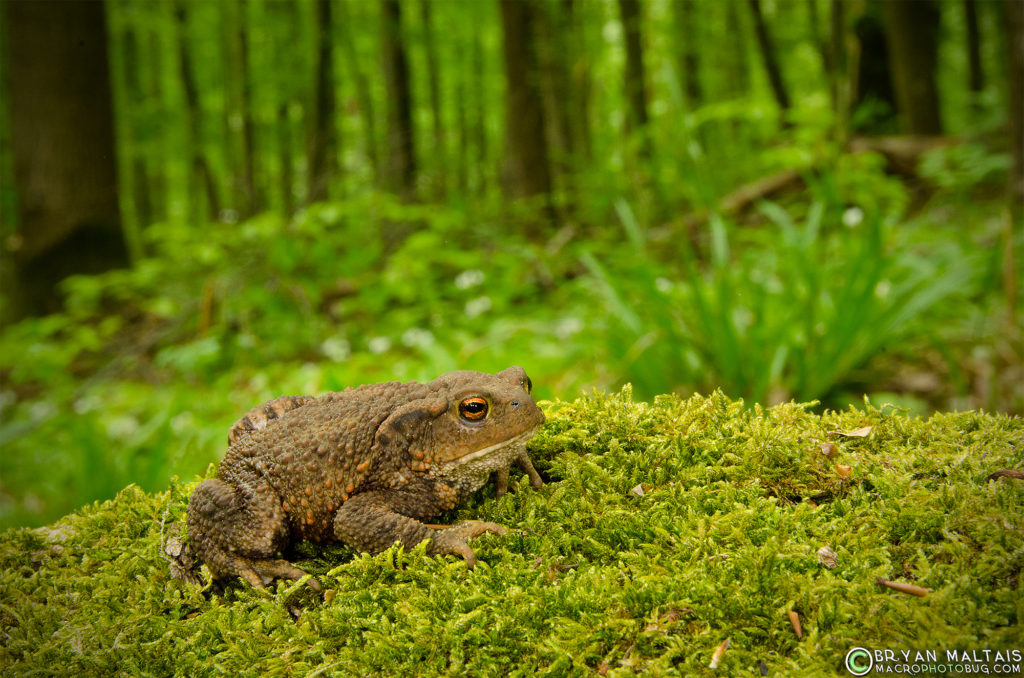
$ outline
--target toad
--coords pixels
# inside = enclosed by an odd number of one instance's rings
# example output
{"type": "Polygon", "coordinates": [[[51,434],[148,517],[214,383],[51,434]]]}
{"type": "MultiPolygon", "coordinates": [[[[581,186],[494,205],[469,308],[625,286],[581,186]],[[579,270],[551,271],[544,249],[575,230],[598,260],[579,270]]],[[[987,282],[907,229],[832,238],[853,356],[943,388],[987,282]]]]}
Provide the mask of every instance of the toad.
{"type": "Polygon", "coordinates": [[[229,434],[230,446],[214,477],[199,484],[190,498],[187,523],[191,545],[217,579],[239,576],[258,589],[276,578],[296,579],[307,574],[279,556],[280,550],[301,539],[320,543],[343,542],[360,551],[377,553],[400,541],[407,550],[429,538],[428,553],[460,555],[471,569],[477,560],[467,541],[483,533],[506,534],[505,528],[493,522],[465,521],[452,526],[432,526],[423,522],[453,508],[485,484],[493,473],[499,496],[506,491],[512,464],[526,473],[534,489],[544,484],[528,458],[525,445],[546,419],[530,395],[532,385],[524,370],[516,365],[496,374],[467,371],[453,371],[425,384],[393,382],[365,385],[319,396],[287,396],[263,404],[238,421],[229,434]]]}

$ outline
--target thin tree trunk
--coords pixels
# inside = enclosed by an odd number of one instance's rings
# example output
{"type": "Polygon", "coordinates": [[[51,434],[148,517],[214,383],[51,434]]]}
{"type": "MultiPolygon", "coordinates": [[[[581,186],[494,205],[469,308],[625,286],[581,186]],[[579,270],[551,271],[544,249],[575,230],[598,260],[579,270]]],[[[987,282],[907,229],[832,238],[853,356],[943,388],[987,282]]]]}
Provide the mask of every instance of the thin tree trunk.
{"type": "Polygon", "coordinates": [[[820,14],[819,16],[818,0],[806,0],[808,19],[812,41],[821,59],[823,68],[823,72],[827,73],[831,70],[830,65],[830,56],[826,42],[822,36],[820,14]]]}
{"type": "Polygon", "coordinates": [[[411,94],[408,63],[401,33],[401,8],[399,0],[381,0],[381,37],[384,77],[387,93],[388,149],[386,162],[385,187],[406,199],[414,197],[416,168],[411,94]]]}
{"type": "Polygon", "coordinates": [[[137,131],[139,127],[135,123],[140,116],[145,116],[150,105],[142,84],[141,68],[143,63],[141,59],[138,38],[138,30],[133,27],[124,31],[122,64],[125,97],[137,113],[123,129],[127,132],[126,147],[130,156],[130,180],[133,210],[137,227],[141,228],[153,222],[153,213],[150,181],[145,156],[141,149],[146,140],[137,131]]]}
{"type": "Polygon", "coordinates": [[[749,5],[754,22],[754,26],[758,45],[773,94],[781,113],[783,127],[789,127],[788,114],[791,106],[788,91],[785,85],[777,58],[773,42],[764,18],[760,0],[748,0],[749,5]]]}
{"type": "Polygon", "coordinates": [[[341,46],[344,63],[348,65],[348,73],[353,81],[364,130],[365,152],[371,166],[375,181],[379,184],[383,182],[375,108],[373,98],[366,74],[359,65],[362,61],[353,41],[351,29],[352,22],[347,2],[338,3],[341,46]]]}
{"type": "Polygon", "coordinates": [[[831,70],[829,74],[829,80],[831,99],[838,123],[838,128],[845,137],[846,123],[848,112],[849,86],[847,78],[846,41],[845,12],[845,0],[830,0],[830,33],[829,46],[831,70]]]}
{"type": "MultiPolygon", "coordinates": [[[[290,78],[285,80],[278,79],[274,81],[273,94],[276,107],[273,125],[273,142],[277,171],[273,176],[268,171],[268,180],[263,189],[268,202],[276,195],[275,205],[287,219],[295,213],[297,198],[295,171],[295,124],[292,119],[292,110],[298,106],[298,86],[290,78]]],[[[276,66],[289,73],[305,62],[295,58],[295,45],[299,42],[298,19],[295,3],[290,0],[274,0],[263,5],[266,20],[277,28],[269,33],[272,38],[270,45],[272,59],[276,66]]]]}
{"type": "Polygon", "coordinates": [[[856,83],[854,92],[851,97],[852,102],[851,111],[856,112],[858,121],[854,131],[876,134],[893,134],[899,131],[897,114],[898,110],[890,70],[891,50],[881,15],[881,2],[877,1],[867,3],[863,12],[856,20],[854,27],[858,47],[854,53],[855,59],[851,65],[851,81],[856,83]]]}
{"type": "Polygon", "coordinates": [[[564,184],[571,176],[570,162],[573,152],[568,113],[574,101],[566,61],[570,53],[566,42],[568,31],[561,16],[562,7],[537,3],[534,7],[535,34],[538,56],[539,81],[543,107],[543,115],[546,125],[545,133],[550,152],[553,175],[552,180],[554,185],[564,184]],[[560,15],[552,18],[551,11],[560,15]]]}
{"type": "Polygon", "coordinates": [[[202,221],[202,196],[205,191],[207,214],[211,220],[215,220],[220,216],[221,208],[218,192],[212,172],[202,146],[201,113],[199,98],[191,56],[187,42],[188,26],[188,17],[185,0],[175,0],[175,15],[178,27],[177,44],[180,72],[185,99],[185,108],[184,112],[188,151],[191,161],[190,192],[190,213],[192,220],[198,224],[202,221]]]}
{"type": "Polygon", "coordinates": [[[477,194],[482,196],[486,193],[489,181],[489,148],[486,122],[489,107],[485,92],[485,64],[486,54],[483,48],[481,31],[472,31],[472,83],[471,88],[475,94],[474,99],[473,116],[474,146],[475,154],[473,158],[477,177],[475,184],[477,194]]]}
{"type": "Polygon", "coordinates": [[[968,60],[968,88],[972,94],[977,95],[981,93],[984,88],[984,76],[981,57],[980,46],[981,40],[978,19],[977,0],[963,0],[966,28],[966,45],[968,60]]]}
{"type": "Polygon", "coordinates": [[[646,101],[645,72],[642,43],[641,10],[639,0],[619,0],[619,8],[624,34],[626,56],[625,69],[625,89],[628,114],[628,128],[631,133],[641,135],[640,152],[642,157],[650,157],[650,146],[647,136],[648,113],[646,101]]]}
{"type": "Polygon", "coordinates": [[[1009,139],[1012,158],[1012,165],[1010,175],[1010,195],[1018,226],[1024,210],[1024,4],[1018,0],[1004,0],[1005,16],[1005,24],[1007,28],[1008,102],[1009,139]]]}
{"type": "MultiPolygon", "coordinates": [[[[466,87],[466,77],[464,69],[459,69],[456,75],[455,90],[456,121],[458,133],[456,149],[457,188],[459,195],[464,196],[469,192],[469,150],[471,134],[469,127],[469,122],[466,87]]],[[[455,45],[457,63],[466,63],[464,48],[461,42],[455,45]]]]}
{"type": "Polygon", "coordinates": [[[283,102],[278,107],[276,124],[277,130],[277,140],[280,175],[280,192],[282,208],[282,213],[289,218],[295,211],[294,170],[294,161],[292,151],[292,142],[291,125],[288,102],[283,102]]]}
{"type": "Polygon", "coordinates": [[[337,173],[337,153],[338,147],[337,126],[335,122],[336,102],[333,64],[332,17],[332,4],[330,0],[315,0],[315,26],[314,41],[317,47],[312,124],[308,141],[309,179],[307,202],[323,201],[329,197],[331,184],[337,173]]]}
{"type": "Polygon", "coordinates": [[[728,80],[731,86],[730,96],[746,96],[750,90],[750,68],[749,57],[746,47],[747,41],[745,37],[738,2],[726,2],[725,6],[727,35],[734,36],[733,48],[726,57],[730,67],[728,80]]]}
{"type": "MultiPolygon", "coordinates": [[[[176,28],[173,19],[173,10],[166,2],[159,10],[159,33],[156,29],[143,44],[145,49],[147,72],[146,83],[148,94],[153,103],[146,113],[147,124],[159,118],[168,107],[163,64],[167,56],[163,48],[164,42],[160,33],[166,31],[172,36],[176,28]]],[[[152,203],[152,223],[166,220],[169,215],[168,196],[171,192],[168,166],[173,155],[172,151],[171,136],[166,127],[161,125],[160,131],[148,146],[150,167],[150,199],[152,203]]]]}
{"type": "Polygon", "coordinates": [[[241,119],[242,153],[242,168],[243,216],[248,217],[263,209],[263,202],[257,182],[258,172],[258,156],[255,150],[255,137],[252,98],[252,81],[249,63],[249,52],[247,28],[247,16],[248,4],[247,0],[237,0],[237,15],[235,25],[235,46],[237,70],[234,78],[238,80],[239,112],[241,119]]]}
{"type": "Polygon", "coordinates": [[[692,111],[700,106],[703,98],[700,77],[700,55],[698,42],[697,5],[694,0],[676,0],[673,4],[674,33],[677,39],[676,59],[677,77],[688,109],[692,111]]]}
{"type": "Polygon", "coordinates": [[[890,70],[897,102],[905,130],[912,134],[936,135],[942,133],[938,90],[935,80],[938,60],[938,44],[940,21],[940,6],[935,0],[918,0],[914,2],[886,2],[882,4],[890,53],[890,70]]]}
{"type": "Polygon", "coordinates": [[[448,165],[441,94],[441,87],[436,44],[433,27],[434,23],[433,14],[434,3],[430,0],[421,0],[420,5],[424,48],[427,69],[429,98],[433,122],[434,170],[434,192],[437,197],[443,198],[446,193],[447,178],[446,173],[448,165]]]}
{"type": "Polygon", "coordinates": [[[56,283],[72,274],[94,273],[127,265],[128,257],[120,222],[114,130],[106,22],[103,2],[94,1],[69,3],[38,0],[34,2],[6,2],[0,8],[5,23],[11,152],[20,223],[17,235],[7,239],[5,251],[11,254],[13,267],[17,293],[10,297],[12,315],[57,311],[62,301],[56,283]]]}
{"type": "Polygon", "coordinates": [[[1004,0],[1005,22],[1007,33],[1007,55],[1009,86],[1008,99],[1009,140],[1011,148],[1012,162],[1009,180],[1009,208],[1004,230],[1003,285],[1006,301],[1008,326],[1013,337],[1020,338],[1020,325],[1017,314],[1018,300],[1018,263],[1015,253],[1014,240],[1024,227],[1024,3],[1014,0],[1004,0]]]}
{"type": "Polygon", "coordinates": [[[577,0],[563,0],[563,6],[571,39],[570,43],[572,58],[570,73],[575,105],[570,116],[571,127],[575,134],[573,145],[575,151],[584,162],[592,158],[592,141],[590,115],[590,103],[592,91],[591,60],[591,51],[588,44],[586,30],[587,26],[585,13],[580,11],[577,0]]]}
{"type": "Polygon", "coordinates": [[[532,3],[521,0],[500,0],[503,34],[504,67],[507,86],[506,93],[506,171],[504,184],[507,195],[513,198],[551,193],[551,180],[542,104],[537,82],[538,64],[533,26],[532,3]]]}

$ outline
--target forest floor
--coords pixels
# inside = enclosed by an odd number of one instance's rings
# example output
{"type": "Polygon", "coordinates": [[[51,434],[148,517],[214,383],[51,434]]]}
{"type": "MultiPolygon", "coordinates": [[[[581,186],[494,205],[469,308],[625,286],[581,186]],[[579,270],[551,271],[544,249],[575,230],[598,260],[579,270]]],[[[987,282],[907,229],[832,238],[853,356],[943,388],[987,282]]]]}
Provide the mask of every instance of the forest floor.
{"type": "Polygon", "coordinates": [[[321,595],[299,582],[281,582],[266,593],[235,585],[220,593],[172,579],[164,553],[168,535],[181,523],[194,482],[173,482],[169,490],[151,495],[131,485],[110,501],[93,504],[44,528],[10,530],[0,536],[0,672],[4,675],[369,675],[712,675],[711,663],[724,675],[829,675],[840,671],[850,648],[935,651],[943,664],[949,651],[991,650],[990,660],[1020,671],[1024,637],[1024,480],[1024,419],[970,412],[912,417],[887,404],[816,414],[799,403],[752,409],[723,396],[659,396],[651,403],[633,402],[628,386],[621,393],[542,403],[549,420],[529,449],[547,484],[538,491],[523,487],[498,499],[488,487],[447,519],[478,518],[508,525],[509,537],[485,536],[474,543],[480,564],[471,572],[460,559],[426,557],[423,547],[368,556],[344,547],[299,546],[291,558],[325,584],[321,595]]]}

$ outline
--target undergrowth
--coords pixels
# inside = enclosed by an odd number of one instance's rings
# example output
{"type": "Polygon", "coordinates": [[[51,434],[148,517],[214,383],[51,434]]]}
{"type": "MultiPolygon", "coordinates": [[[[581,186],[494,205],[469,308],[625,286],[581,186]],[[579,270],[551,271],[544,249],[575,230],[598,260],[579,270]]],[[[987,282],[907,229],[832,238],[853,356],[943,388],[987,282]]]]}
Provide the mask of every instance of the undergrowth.
{"type": "Polygon", "coordinates": [[[0,536],[0,668],[3,675],[536,675],[710,675],[711,654],[727,637],[731,642],[717,672],[722,675],[760,675],[761,662],[774,675],[827,675],[838,671],[848,648],[1019,648],[1024,642],[1024,485],[1014,478],[986,479],[992,472],[1024,466],[1024,423],[1021,419],[970,412],[911,418],[888,405],[814,414],[807,405],[785,404],[766,410],[722,396],[659,396],[653,403],[633,402],[629,391],[543,404],[549,420],[529,449],[547,484],[537,492],[525,486],[497,500],[489,486],[444,521],[478,517],[511,527],[508,537],[485,536],[474,543],[480,562],[472,572],[459,560],[394,549],[373,557],[344,548],[301,545],[291,557],[319,577],[327,590],[323,598],[299,583],[279,583],[264,594],[239,585],[219,594],[170,579],[160,540],[182,521],[193,482],[174,482],[169,491],[150,495],[131,485],[111,501],[93,504],[45,528],[11,530],[0,536]],[[876,585],[876,577],[927,588],[925,597],[908,596],[876,585]],[[834,570],[821,563],[816,552],[826,545],[838,555],[834,570]],[[796,637],[787,612],[799,614],[804,637],[796,637]]]}

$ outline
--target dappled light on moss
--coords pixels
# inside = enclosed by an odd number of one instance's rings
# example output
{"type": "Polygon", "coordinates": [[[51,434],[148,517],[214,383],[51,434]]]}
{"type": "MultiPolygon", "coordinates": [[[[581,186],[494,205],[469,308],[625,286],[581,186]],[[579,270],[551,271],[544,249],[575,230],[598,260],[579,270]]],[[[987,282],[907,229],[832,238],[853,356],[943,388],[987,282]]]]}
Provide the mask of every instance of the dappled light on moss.
{"type": "Polygon", "coordinates": [[[704,675],[716,646],[731,638],[718,670],[725,675],[758,675],[759,660],[774,674],[831,674],[850,647],[1020,647],[1024,522],[1024,483],[1012,477],[985,480],[992,471],[1024,467],[1024,421],[972,412],[910,418],[888,408],[863,407],[818,415],[799,403],[751,410],[719,393],[633,402],[629,388],[617,394],[594,393],[572,402],[544,402],[548,422],[529,447],[548,484],[536,492],[520,477],[516,490],[498,499],[486,489],[444,520],[475,518],[508,525],[508,537],[484,536],[473,543],[480,564],[471,572],[460,559],[427,557],[424,544],[407,553],[397,546],[373,557],[342,547],[298,546],[295,563],[320,578],[328,594],[320,597],[298,582],[279,582],[264,593],[239,585],[220,592],[170,579],[160,536],[182,520],[193,482],[175,483],[156,496],[130,485],[112,501],[92,505],[45,528],[11,530],[0,536],[0,674],[59,671],[77,675],[352,674],[480,675],[592,673],[605,664],[609,672],[704,675]],[[910,596],[876,585],[876,578],[928,588],[926,597],[910,596]],[[834,569],[818,561],[820,548],[834,551],[834,569]],[[788,612],[798,613],[804,638],[795,635],[788,612]],[[861,438],[840,435],[869,425],[872,432],[861,438]],[[836,463],[851,467],[848,479],[835,472],[836,463]],[[822,453],[822,443],[834,445],[834,458],[822,453]]]}

